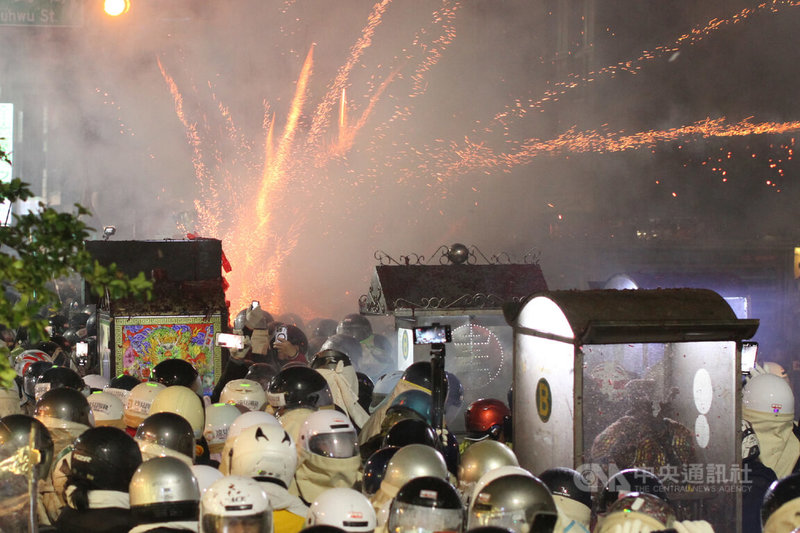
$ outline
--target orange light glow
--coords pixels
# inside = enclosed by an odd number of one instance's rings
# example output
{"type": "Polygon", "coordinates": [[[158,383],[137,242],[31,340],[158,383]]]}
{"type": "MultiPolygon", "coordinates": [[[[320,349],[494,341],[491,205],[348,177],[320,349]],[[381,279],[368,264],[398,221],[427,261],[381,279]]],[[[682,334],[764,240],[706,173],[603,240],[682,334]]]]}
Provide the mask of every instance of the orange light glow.
{"type": "Polygon", "coordinates": [[[104,0],[104,9],[105,13],[109,15],[114,17],[122,15],[126,13],[130,10],[130,0],[104,0]]]}

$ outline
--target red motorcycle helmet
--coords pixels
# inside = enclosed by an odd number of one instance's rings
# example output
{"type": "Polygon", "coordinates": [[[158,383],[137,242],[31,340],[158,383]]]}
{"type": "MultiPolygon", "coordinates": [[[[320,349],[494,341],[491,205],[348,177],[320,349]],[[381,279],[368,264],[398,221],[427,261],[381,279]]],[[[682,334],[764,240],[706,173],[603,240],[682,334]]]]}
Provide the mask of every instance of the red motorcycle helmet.
{"type": "Polygon", "coordinates": [[[468,438],[477,440],[489,437],[495,440],[508,439],[510,435],[507,429],[510,425],[511,417],[511,411],[502,401],[492,398],[482,398],[471,403],[465,412],[465,426],[468,438]]]}

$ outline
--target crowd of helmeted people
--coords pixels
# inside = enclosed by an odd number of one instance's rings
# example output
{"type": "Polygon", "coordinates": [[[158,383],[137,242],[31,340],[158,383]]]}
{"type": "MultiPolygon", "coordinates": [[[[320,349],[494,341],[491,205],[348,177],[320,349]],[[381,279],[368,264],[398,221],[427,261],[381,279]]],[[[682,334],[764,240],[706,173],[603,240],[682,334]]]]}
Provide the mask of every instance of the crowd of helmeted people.
{"type": "MultiPolygon", "coordinates": [[[[337,320],[317,320],[308,338],[299,317],[277,320],[259,306],[240,311],[232,324],[242,346],[226,348],[224,369],[212,394],[204,396],[199,374],[185,359],[163,359],[144,381],[125,373],[110,379],[100,376],[95,344],[96,316],[90,308],[52,317],[48,342],[27,343],[22,330],[0,328],[17,374],[16,388],[0,389],[0,531],[25,531],[30,521],[24,506],[30,499],[24,477],[7,468],[18,450],[27,450],[38,485],[35,514],[40,531],[82,532],[164,532],[168,531],[309,533],[430,532],[519,533],[633,533],[659,531],[702,533],[713,531],[709,521],[680,519],[660,479],[642,468],[629,468],[614,475],[599,487],[568,465],[533,473],[520,466],[511,443],[511,401],[485,397],[463,406],[463,389],[456,375],[446,371],[445,422],[440,428],[434,421],[432,367],[427,360],[397,371],[389,341],[372,331],[370,321],[356,313],[337,320]],[[457,436],[446,428],[458,417],[464,417],[465,434],[457,436]],[[88,350],[76,350],[77,343],[87,343],[88,350]]],[[[800,441],[794,419],[794,397],[786,379],[760,369],[743,387],[743,458],[757,484],[743,496],[744,531],[800,532],[800,441]]]]}

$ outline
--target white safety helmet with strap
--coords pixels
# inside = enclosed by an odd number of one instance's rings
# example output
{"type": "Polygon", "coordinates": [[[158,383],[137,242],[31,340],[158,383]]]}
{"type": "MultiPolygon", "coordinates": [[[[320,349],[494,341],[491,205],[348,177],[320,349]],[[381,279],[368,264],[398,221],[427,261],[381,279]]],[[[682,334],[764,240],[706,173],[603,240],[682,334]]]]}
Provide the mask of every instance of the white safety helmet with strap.
{"type": "Polygon", "coordinates": [[[794,415],[794,396],[790,386],[783,378],[771,373],[757,375],[749,379],[744,387],[742,395],[744,409],[762,413],[770,413],[774,415],[789,414],[794,415]]]}

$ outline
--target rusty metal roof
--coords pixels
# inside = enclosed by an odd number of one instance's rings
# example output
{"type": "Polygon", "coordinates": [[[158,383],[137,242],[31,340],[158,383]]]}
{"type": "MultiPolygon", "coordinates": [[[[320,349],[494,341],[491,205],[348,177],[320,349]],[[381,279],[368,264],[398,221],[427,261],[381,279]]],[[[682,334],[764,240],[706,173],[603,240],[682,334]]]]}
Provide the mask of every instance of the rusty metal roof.
{"type": "Polygon", "coordinates": [[[376,266],[368,294],[362,296],[360,300],[360,311],[365,314],[389,314],[401,309],[434,310],[502,309],[504,302],[518,300],[534,292],[547,290],[547,285],[539,264],[461,264],[457,265],[384,265],[376,266]]]}

